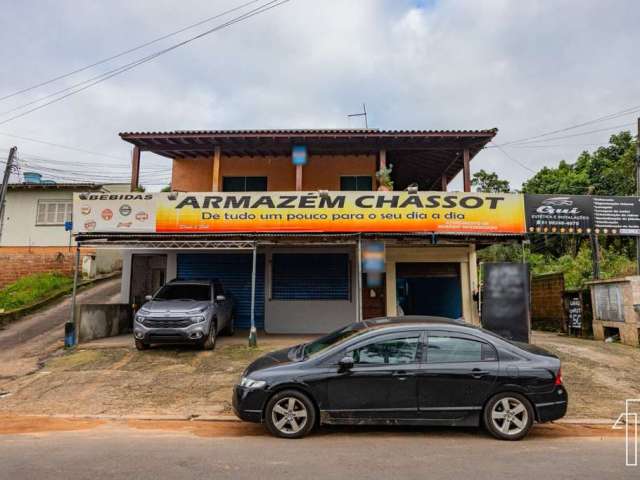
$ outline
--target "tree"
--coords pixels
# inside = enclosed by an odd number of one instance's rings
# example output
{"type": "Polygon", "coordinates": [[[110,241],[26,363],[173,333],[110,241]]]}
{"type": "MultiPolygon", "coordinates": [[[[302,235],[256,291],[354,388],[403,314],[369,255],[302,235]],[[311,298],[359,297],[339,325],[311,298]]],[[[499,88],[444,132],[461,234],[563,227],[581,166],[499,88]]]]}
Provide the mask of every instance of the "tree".
{"type": "MultiPolygon", "coordinates": [[[[635,139],[628,130],[610,136],[609,145],[601,147],[592,152],[583,151],[574,163],[562,161],[554,168],[545,167],[523,184],[523,192],[543,194],[592,195],[635,195],[635,139]]],[[[577,285],[590,276],[590,270],[586,267],[581,270],[574,267],[582,262],[590,265],[590,248],[581,237],[557,235],[532,238],[532,249],[544,254],[533,272],[541,273],[548,269],[565,272],[568,283],[577,285]]],[[[603,260],[601,266],[603,278],[628,270],[629,265],[622,260],[633,258],[634,243],[629,237],[602,237],[601,244],[603,258],[615,259],[608,262],[603,260]]]]}
{"type": "Polygon", "coordinates": [[[545,167],[523,184],[523,193],[584,195],[590,194],[599,195],[634,195],[635,189],[635,144],[634,139],[630,132],[624,131],[610,137],[608,146],[601,147],[592,153],[585,151],[581,153],[575,163],[571,164],[563,160],[556,168],[545,167]]]}
{"type": "Polygon", "coordinates": [[[472,186],[476,187],[476,191],[487,193],[508,193],[510,189],[509,181],[500,179],[495,172],[488,172],[482,169],[473,175],[471,182],[472,186]]]}

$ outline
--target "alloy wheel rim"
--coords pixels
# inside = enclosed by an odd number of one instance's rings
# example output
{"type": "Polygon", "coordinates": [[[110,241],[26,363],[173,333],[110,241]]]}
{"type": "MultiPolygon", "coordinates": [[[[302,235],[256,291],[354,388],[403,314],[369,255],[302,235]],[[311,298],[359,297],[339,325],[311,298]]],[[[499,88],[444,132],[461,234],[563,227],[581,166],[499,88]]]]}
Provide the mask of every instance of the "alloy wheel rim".
{"type": "Polygon", "coordinates": [[[307,423],[308,414],[305,405],[298,399],[294,397],[285,397],[277,402],[272,409],[272,420],[275,427],[281,432],[288,434],[295,434],[301,431],[307,423]]]}
{"type": "Polygon", "coordinates": [[[511,436],[518,435],[526,428],[528,421],[528,412],[525,406],[519,399],[512,397],[506,397],[495,403],[491,412],[491,420],[495,428],[504,435],[511,436]]]}

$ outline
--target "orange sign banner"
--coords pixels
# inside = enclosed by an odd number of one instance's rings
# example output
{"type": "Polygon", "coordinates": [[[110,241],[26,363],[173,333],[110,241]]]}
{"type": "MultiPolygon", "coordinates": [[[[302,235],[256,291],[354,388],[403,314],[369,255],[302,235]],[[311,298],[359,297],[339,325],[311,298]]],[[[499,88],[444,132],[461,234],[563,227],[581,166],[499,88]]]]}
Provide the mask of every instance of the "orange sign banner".
{"type": "Polygon", "coordinates": [[[191,232],[247,233],[258,232],[425,232],[491,234],[519,234],[525,232],[524,200],[521,194],[493,194],[450,192],[420,192],[413,194],[405,192],[262,192],[258,193],[180,193],[174,200],[166,194],[155,195],[155,231],[168,233],[191,232]]]}

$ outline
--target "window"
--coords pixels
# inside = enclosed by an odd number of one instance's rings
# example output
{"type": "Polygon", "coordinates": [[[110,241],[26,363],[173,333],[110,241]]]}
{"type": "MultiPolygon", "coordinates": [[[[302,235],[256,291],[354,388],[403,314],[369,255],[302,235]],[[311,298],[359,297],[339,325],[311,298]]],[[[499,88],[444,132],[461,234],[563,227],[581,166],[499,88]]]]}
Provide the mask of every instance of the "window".
{"type": "Polygon", "coordinates": [[[386,364],[390,365],[407,364],[415,362],[419,343],[419,336],[414,337],[389,339],[366,345],[357,349],[352,352],[353,359],[355,364],[386,364]]]}
{"type": "Polygon", "coordinates": [[[267,191],[267,177],[251,176],[252,177],[236,176],[225,176],[223,179],[223,192],[256,192],[267,191]]]}
{"type": "Polygon", "coordinates": [[[225,295],[224,287],[223,287],[222,283],[218,280],[214,280],[214,291],[216,296],[221,295],[225,295]]]}
{"type": "Polygon", "coordinates": [[[303,354],[305,356],[312,356],[349,339],[356,335],[364,332],[364,328],[359,324],[352,324],[328,334],[318,339],[304,345],[303,354]]]}
{"type": "Polygon", "coordinates": [[[463,338],[443,336],[434,336],[430,335],[428,338],[427,353],[427,363],[453,363],[466,362],[497,361],[497,355],[493,347],[483,342],[463,338]]]}
{"type": "Polygon", "coordinates": [[[275,300],[350,300],[349,268],[349,254],[334,254],[305,253],[297,254],[286,254],[272,254],[272,287],[271,298],[275,300]]]}
{"type": "Polygon", "coordinates": [[[72,200],[39,200],[37,206],[37,212],[36,225],[62,225],[67,221],[71,221],[72,215],[72,200]]]}
{"type": "Polygon", "coordinates": [[[372,176],[340,176],[340,187],[341,191],[372,191],[372,176]]]}

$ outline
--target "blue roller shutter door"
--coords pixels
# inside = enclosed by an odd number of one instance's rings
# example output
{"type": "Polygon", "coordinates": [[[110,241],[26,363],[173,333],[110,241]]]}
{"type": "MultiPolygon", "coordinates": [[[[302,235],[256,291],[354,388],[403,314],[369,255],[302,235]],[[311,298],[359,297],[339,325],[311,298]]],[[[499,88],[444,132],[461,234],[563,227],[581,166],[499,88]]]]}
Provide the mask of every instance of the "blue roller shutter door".
{"type": "Polygon", "coordinates": [[[274,253],[272,259],[272,300],[350,300],[349,261],[349,255],[341,253],[293,253],[274,253]]]}
{"type": "MultiPolygon", "coordinates": [[[[251,299],[252,254],[178,254],[177,259],[177,274],[179,279],[197,279],[216,278],[221,281],[226,291],[231,292],[235,301],[236,328],[250,328],[251,299]]],[[[255,319],[257,328],[264,328],[264,276],[265,260],[263,254],[257,256],[256,275],[255,319]]]]}

